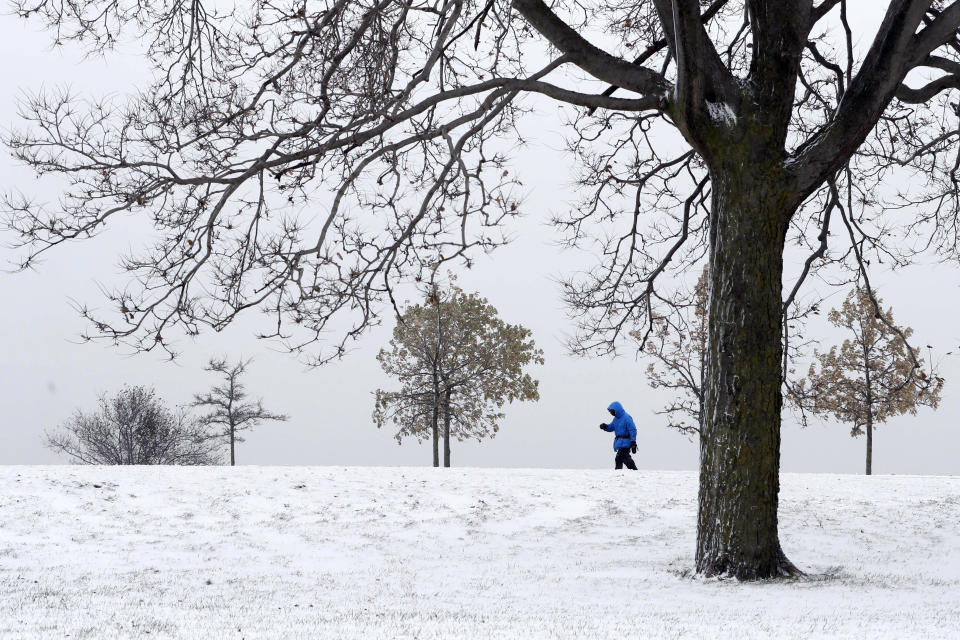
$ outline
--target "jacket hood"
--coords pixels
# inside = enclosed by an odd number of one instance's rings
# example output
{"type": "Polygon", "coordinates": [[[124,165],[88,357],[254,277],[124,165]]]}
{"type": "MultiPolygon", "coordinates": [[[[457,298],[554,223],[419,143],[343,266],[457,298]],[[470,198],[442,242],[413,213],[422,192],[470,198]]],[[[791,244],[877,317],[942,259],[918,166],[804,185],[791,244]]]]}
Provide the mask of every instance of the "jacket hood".
{"type": "Polygon", "coordinates": [[[608,410],[613,410],[615,414],[615,417],[619,417],[625,412],[622,406],[618,401],[614,401],[608,406],[608,410]]]}

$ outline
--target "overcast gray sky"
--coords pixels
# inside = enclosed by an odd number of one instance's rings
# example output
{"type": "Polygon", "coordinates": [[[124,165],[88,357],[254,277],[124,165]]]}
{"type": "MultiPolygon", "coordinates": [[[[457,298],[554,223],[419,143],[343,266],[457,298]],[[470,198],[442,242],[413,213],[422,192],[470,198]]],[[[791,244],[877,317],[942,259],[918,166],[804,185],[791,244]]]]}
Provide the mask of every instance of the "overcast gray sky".
{"type": "MultiPolygon", "coordinates": [[[[69,303],[75,299],[96,306],[103,301],[96,285],[122,283],[116,265],[119,254],[139,241],[119,227],[94,240],[54,251],[34,272],[0,276],[0,464],[43,464],[63,461],[43,446],[43,432],[63,421],[78,407],[93,408],[99,392],[116,390],[125,383],[153,385],[170,403],[182,403],[214,381],[201,367],[211,355],[255,357],[248,381],[251,391],[264,397],[268,407],[292,415],[290,422],[260,426],[237,451],[239,464],[429,465],[430,447],[410,441],[398,447],[391,430],[377,430],[370,420],[373,389],[390,384],[374,361],[377,350],[387,341],[392,322],[372,332],[343,361],[311,370],[276,345],[253,338],[257,318],[248,316],[222,334],[207,333],[195,340],[180,339],[181,360],[172,364],[155,355],[132,355],[102,344],[80,344],[76,337],[86,327],[69,303]]],[[[698,444],[664,427],[665,419],[652,413],[667,397],[648,388],[644,363],[629,355],[615,359],[579,359],[566,354],[562,340],[571,329],[560,302],[557,277],[595,264],[589,256],[556,249],[554,232],[544,221],[573,201],[567,157],[559,152],[562,129],[558,123],[539,132],[517,163],[529,192],[524,209],[531,213],[513,229],[516,241],[460,276],[460,285],[488,297],[508,322],[525,324],[546,353],[546,365],[533,372],[541,381],[541,402],[508,406],[500,434],[490,442],[453,443],[452,459],[455,466],[609,467],[612,463],[611,437],[597,429],[611,400],[620,400],[638,423],[641,469],[696,469],[698,444]]],[[[132,92],[143,77],[143,62],[129,53],[85,61],[75,47],[51,49],[48,35],[8,15],[0,20],[0,127],[16,124],[15,101],[20,91],[65,85],[91,95],[132,92]]],[[[875,473],[960,474],[960,364],[948,356],[941,366],[947,381],[940,409],[897,418],[878,428],[874,446],[875,473]]],[[[940,354],[960,345],[958,324],[960,267],[929,264],[895,272],[874,272],[875,283],[899,322],[914,327],[917,343],[932,345],[940,354]]],[[[849,436],[849,426],[818,422],[802,430],[788,413],[784,417],[781,464],[785,471],[862,473],[864,442],[849,436]]],[[[38,193],[34,177],[4,154],[0,158],[1,189],[18,186],[29,193],[38,193]]],[[[868,24],[875,18],[866,7],[854,16],[868,24]]],[[[4,249],[3,263],[13,255],[4,249]]],[[[57,193],[38,194],[53,200],[57,193]]],[[[830,301],[839,305],[842,293],[830,301]]]]}

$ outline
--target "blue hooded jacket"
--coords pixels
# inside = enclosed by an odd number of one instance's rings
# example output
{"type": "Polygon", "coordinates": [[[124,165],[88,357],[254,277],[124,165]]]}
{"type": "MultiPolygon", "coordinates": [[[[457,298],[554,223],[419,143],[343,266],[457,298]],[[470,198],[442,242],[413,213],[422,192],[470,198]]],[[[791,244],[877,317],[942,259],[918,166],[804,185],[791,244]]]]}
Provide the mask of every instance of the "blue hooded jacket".
{"type": "Polygon", "coordinates": [[[615,401],[609,405],[608,410],[613,410],[615,415],[613,421],[607,425],[605,430],[609,432],[614,432],[615,438],[613,446],[615,450],[628,447],[636,440],[637,432],[633,419],[623,408],[619,402],[615,401]]]}

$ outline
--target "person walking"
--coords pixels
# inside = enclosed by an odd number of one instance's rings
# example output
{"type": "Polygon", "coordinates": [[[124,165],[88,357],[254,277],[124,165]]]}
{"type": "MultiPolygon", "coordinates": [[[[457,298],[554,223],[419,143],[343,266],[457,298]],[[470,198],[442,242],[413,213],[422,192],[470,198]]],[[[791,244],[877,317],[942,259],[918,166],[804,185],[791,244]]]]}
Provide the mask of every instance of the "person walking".
{"type": "Polygon", "coordinates": [[[614,448],[616,452],[615,463],[615,469],[620,470],[624,465],[631,470],[637,470],[637,467],[630,454],[637,452],[636,438],[637,433],[633,418],[627,413],[619,402],[615,401],[608,406],[608,412],[615,417],[610,424],[604,423],[600,425],[601,430],[615,433],[614,448]]]}

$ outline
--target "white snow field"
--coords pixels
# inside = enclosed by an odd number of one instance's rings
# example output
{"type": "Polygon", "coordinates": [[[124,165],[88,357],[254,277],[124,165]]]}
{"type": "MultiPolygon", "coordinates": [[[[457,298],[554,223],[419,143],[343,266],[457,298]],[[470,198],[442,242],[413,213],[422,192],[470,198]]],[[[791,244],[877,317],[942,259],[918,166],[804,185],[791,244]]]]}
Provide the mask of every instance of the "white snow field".
{"type": "Polygon", "coordinates": [[[690,577],[695,537],[696,475],[691,473],[544,470],[262,467],[208,468],[0,467],[0,638],[294,638],[378,639],[403,638],[856,638],[861,639],[960,638],[960,477],[783,475],[781,496],[781,535],[786,554],[809,574],[806,578],[762,584],[690,577]]]}

